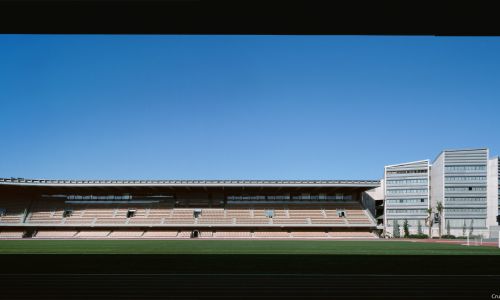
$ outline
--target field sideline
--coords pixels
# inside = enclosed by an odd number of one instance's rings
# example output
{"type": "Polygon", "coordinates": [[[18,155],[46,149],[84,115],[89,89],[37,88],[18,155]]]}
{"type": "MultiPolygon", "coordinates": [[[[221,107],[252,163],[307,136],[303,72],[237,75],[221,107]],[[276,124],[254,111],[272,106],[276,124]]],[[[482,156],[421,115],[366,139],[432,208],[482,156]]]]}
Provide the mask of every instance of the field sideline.
{"type": "Polygon", "coordinates": [[[321,241],[315,240],[303,241],[272,241],[254,240],[250,241],[240,240],[0,240],[0,254],[308,254],[331,255],[500,255],[500,249],[493,247],[467,246],[452,244],[403,241],[321,241]]]}

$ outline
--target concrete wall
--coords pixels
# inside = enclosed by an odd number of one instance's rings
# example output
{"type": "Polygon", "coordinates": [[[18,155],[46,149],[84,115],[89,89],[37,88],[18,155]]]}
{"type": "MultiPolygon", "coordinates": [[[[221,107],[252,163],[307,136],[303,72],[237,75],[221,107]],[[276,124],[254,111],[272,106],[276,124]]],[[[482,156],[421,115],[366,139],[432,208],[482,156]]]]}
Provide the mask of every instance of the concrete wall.
{"type": "Polygon", "coordinates": [[[384,200],[384,183],[382,179],[381,182],[381,186],[367,191],[362,194],[362,199],[361,201],[364,207],[370,212],[374,219],[376,216],[376,205],[375,201],[380,200],[384,200]]]}
{"type": "Polygon", "coordinates": [[[487,226],[494,226],[498,225],[496,221],[496,216],[498,215],[499,199],[498,189],[499,187],[499,169],[498,158],[493,158],[488,161],[487,190],[487,226]]]}
{"type": "Polygon", "coordinates": [[[444,201],[444,152],[442,152],[436,159],[433,163],[431,167],[431,207],[434,208],[436,207],[438,201],[444,201]]]}
{"type": "MultiPolygon", "coordinates": [[[[438,201],[444,202],[444,152],[442,152],[435,160],[431,167],[430,178],[430,185],[431,193],[430,206],[433,210],[433,214],[437,212],[436,207],[438,201]]],[[[437,229],[433,231],[432,236],[438,235],[439,229],[438,231],[438,226],[441,226],[443,224],[434,224],[433,227],[437,229]]]]}

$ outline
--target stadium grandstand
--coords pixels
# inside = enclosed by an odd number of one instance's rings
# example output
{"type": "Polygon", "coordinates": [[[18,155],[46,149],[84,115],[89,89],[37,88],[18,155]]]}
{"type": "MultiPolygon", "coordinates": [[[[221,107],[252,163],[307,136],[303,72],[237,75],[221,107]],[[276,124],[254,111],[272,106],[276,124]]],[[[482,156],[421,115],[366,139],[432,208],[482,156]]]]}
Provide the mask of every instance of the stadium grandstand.
{"type": "Polygon", "coordinates": [[[366,207],[363,200],[367,191],[380,188],[380,181],[374,180],[217,180],[43,180],[16,178],[0,179],[0,238],[69,239],[349,239],[377,239],[377,223],[371,210],[366,207]]]}

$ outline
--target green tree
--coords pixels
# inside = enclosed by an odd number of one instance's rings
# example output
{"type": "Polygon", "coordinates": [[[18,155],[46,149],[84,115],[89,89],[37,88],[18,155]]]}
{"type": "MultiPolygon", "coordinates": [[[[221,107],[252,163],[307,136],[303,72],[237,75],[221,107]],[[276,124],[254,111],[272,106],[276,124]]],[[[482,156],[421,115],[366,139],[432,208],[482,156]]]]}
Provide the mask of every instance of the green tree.
{"type": "Polygon", "coordinates": [[[432,236],[432,228],[433,224],[432,213],[433,212],[432,208],[428,208],[427,211],[427,217],[426,222],[428,227],[429,237],[430,239],[432,236]]]}
{"type": "Polygon", "coordinates": [[[404,235],[404,238],[408,238],[409,236],[409,227],[408,222],[405,218],[403,226],[404,235]]]}
{"type": "Polygon", "coordinates": [[[472,236],[473,236],[473,228],[474,230],[473,224],[473,220],[475,219],[471,219],[470,227],[469,231],[469,235],[472,236]]]}
{"type": "Polygon", "coordinates": [[[418,220],[417,231],[418,235],[421,235],[423,233],[422,230],[421,220],[418,220]]]}
{"type": "Polygon", "coordinates": [[[396,238],[400,238],[400,231],[399,224],[397,220],[393,220],[393,237],[396,238]]]}
{"type": "Polygon", "coordinates": [[[437,204],[436,208],[439,216],[439,221],[440,219],[438,230],[439,228],[439,236],[441,239],[442,233],[442,216],[443,206],[441,201],[440,200],[437,204]]]}

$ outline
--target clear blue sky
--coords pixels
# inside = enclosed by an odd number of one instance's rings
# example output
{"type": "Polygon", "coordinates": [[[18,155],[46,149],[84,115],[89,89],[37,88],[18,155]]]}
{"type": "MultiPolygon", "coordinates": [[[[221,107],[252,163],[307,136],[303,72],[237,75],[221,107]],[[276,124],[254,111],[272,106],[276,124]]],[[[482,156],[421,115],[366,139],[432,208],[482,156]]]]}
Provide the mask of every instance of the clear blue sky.
{"type": "Polygon", "coordinates": [[[2,131],[0,142],[0,177],[71,179],[375,179],[382,177],[384,165],[435,157],[443,148],[489,147],[492,155],[500,153],[500,37],[399,37],[301,36],[94,36],[0,35],[0,124],[2,131]]]}

